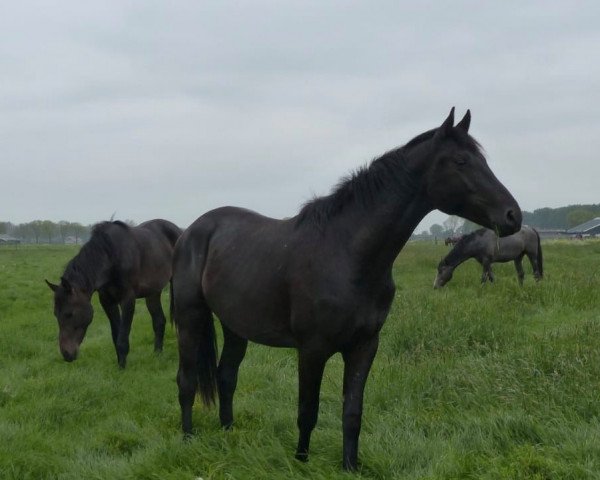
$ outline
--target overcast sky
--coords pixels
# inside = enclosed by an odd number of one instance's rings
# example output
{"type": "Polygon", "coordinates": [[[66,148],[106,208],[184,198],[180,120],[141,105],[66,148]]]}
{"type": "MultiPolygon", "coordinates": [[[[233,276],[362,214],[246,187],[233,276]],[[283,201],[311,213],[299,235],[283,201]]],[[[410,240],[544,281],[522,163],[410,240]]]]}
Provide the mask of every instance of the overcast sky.
{"type": "MultiPolygon", "coordinates": [[[[100,2],[5,2],[0,13],[0,219],[18,223],[37,219],[66,220],[90,223],[111,217],[141,221],[158,217],[168,218],[185,227],[206,210],[225,205],[244,206],[274,217],[292,216],[311,196],[326,194],[341,176],[410,138],[441,123],[454,104],[460,117],[468,107],[474,113],[470,132],[485,146],[489,164],[525,210],[577,203],[600,203],[600,2],[468,2],[334,1],[176,2],[104,0],[100,2]]],[[[447,217],[439,212],[426,218],[419,230],[447,217]]]]}

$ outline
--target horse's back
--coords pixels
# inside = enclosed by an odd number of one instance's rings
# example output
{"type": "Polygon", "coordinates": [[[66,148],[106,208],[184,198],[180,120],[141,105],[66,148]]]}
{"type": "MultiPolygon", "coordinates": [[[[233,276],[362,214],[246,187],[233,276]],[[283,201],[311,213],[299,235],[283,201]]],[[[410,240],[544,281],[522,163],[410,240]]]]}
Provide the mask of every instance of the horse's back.
{"type": "Polygon", "coordinates": [[[176,247],[174,266],[175,285],[181,296],[201,295],[222,322],[239,335],[257,342],[272,345],[290,345],[289,320],[289,294],[287,290],[287,273],[291,236],[294,224],[290,221],[273,219],[248,210],[234,207],[223,207],[208,212],[201,216],[184,232],[176,247]]]}
{"type": "Polygon", "coordinates": [[[136,286],[137,296],[142,297],[161,291],[168,282],[172,274],[172,260],[175,243],[181,234],[181,229],[171,222],[160,219],[155,219],[143,223],[130,229],[138,247],[139,262],[137,272],[137,278],[134,282],[136,286]]]}

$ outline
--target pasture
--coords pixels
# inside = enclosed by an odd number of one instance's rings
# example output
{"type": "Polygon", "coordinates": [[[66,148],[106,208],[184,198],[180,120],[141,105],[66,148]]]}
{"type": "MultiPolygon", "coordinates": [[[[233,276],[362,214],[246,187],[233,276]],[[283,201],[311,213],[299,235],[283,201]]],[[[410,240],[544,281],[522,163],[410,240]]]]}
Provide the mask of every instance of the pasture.
{"type": "Polygon", "coordinates": [[[358,475],[341,472],[342,361],[336,356],[328,363],[323,382],[319,421],[312,437],[310,461],[305,465],[295,460],[297,387],[296,351],[251,345],[242,367],[234,404],[235,422],[233,431],[221,431],[216,409],[206,410],[198,400],[194,409],[195,439],[182,441],[176,383],[177,353],[174,330],[168,326],[162,355],[155,355],[150,317],[142,300],[137,302],[127,369],[118,370],[108,322],[95,297],[95,316],[82,345],[79,359],[70,364],[63,361],[57,348],[57,325],[52,313],[52,294],[42,280],[56,281],[77,246],[0,247],[0,479],[126,479],[377,478],[381,479],[506,478],[559,479],[598,478],[600,467],[600,242],[544,242],[545,280],[535,285],[529,263],[525,262],[525,285],[519,288],[513,264],[494,265],[496,284],[480,286],[481,268],[473,259],[457,269],[451,282],[439,292],[432,289],[436,265],[449,247],[422,243],[409,243],[395,262],[396,298],[381,337],[381,344],[366,389],[358,475]]]}

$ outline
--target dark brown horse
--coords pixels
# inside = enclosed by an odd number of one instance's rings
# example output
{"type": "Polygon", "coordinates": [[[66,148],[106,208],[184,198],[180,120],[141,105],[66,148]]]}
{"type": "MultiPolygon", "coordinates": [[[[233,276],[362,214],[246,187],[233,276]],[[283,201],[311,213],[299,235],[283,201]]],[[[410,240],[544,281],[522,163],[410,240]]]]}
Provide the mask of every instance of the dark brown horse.
{"type": "Polygon", "coordinates": [[[444,244],[446,246],[451,245],[455,245],[459,242],[462,237],[462,235],[453,235],[455,236],[450,236],[445,239],[444,244]]]}
{"type": "Polygon", "coordinates": [[[514,261],[519,283],[523,285],[524,273],[522,263],[523,257],[527,256],[532,266],[535,280],[540,281],[543,276],[543,262],[542,249],[539,234],[533,227],[523,226],[521,230],[510,236],[499,238],[494,231],[483,228],[462,237],[452,250],[439,262],[438,271],[434,284],[434,288],[441,288],[452,278],[454,269],[470,258],[476,259],[482,266],[483,270],[481,282],[494,281],[494,276],[491,267],[492,263],[514,261]]]}
{"type": "Polygon", "coordinates": [[[152,318],[156,351],[162,351],[165,323],[165,318],[160,299],[162,291],[172,277],[172,258],[174,245],[181,233],[181,229],[166,220],[157,219],[146,222],[136,227],[131,227],[119,221],[99,223],[93,227],[91,238],[68,264],[58,286],[46,281],[54,293],[54,313],[59,323],[59,346],[64,359],[70,362],[77,358],[80,345],[93,316],[91,301],[92,294],[98,290],[100,302],[110,321],[113,342],[115,346],[119,367],[125,367],[129,346],[129,337],[136,298],[144,298],[152,318]]]}
{"type": "Polygon", "coordinates": [[[343,467],[350,470],[356,469],[365,383],[379,343],[379,332],[386,318],[395,294],[392,270],[393,262],[415,228],[426,214],[436,208],[453,215],[459,215],[508,235],[520,229],[521,213],[518,204],[489,168],[476,141],[468,134],[470,112],[455,128],[453,110],[440,127],[423,133],[404,146],[385,154],[340,183],[330,195],[308,202],[296,217],[285,220],[272,219],[244,209],[229,207],[213,210],[198,218],[182,235],[175,248],[172,305],[178,336],[180,358],[178,379],[183,432],[192,433],[192,408],[196,392],[200,393],[205,403],[212,403],[217,389],[220,402],[220,421],[225,428],[233,423],[232,401],[240,364],[245,354],[248,340],[275,347],[298,348],[299,369],[298,440],[296,458],[307,461],[311,433],[317,421],[320,387],[325,364],[334,353],[341,352],[345,365],[343,387],[343,467]],[[218,365],[212,312],[218,316],[224,332],[223,351],[218,365]]]}

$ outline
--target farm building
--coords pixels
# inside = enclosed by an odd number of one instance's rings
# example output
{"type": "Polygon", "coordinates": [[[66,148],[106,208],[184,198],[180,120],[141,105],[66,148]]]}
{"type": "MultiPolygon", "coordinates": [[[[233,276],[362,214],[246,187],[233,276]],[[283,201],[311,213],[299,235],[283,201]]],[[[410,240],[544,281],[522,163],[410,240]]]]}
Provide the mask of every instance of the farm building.
{"type": "Polygon", "coordinates": [[[600,234],[600,216],[576,226],[566,231],[568,235],[578,235],[585,236],[596,235],[600,234]]]}
{"type": "Polygon", "coordinates": [[[20,240],[16,238],[6,234],[0,234],[0,245],[11,245],[20,244],[21,242],[20,240]]]}

